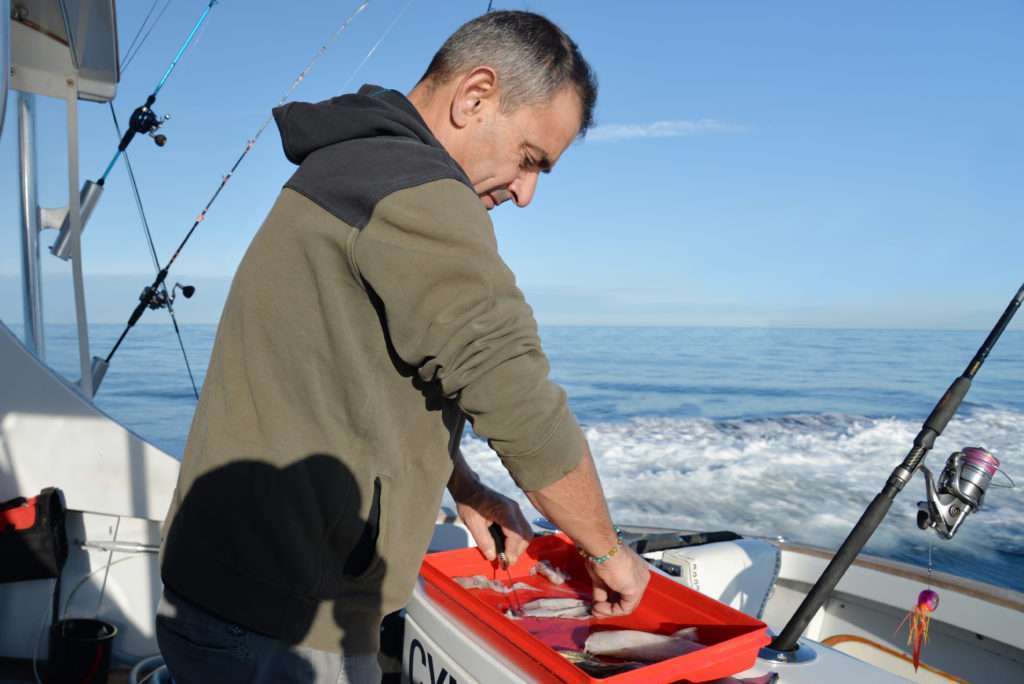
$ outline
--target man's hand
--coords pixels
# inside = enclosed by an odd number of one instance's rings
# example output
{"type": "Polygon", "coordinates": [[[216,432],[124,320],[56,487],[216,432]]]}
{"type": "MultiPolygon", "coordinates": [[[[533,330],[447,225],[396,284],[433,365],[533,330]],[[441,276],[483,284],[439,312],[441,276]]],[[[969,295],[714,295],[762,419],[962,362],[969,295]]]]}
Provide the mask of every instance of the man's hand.
{"type": "MultiPolygon", "coordinates": [[[[584,453],[576,468],[558,480],[539,490],[526,493],[536,508],[563,531],[578,545],[591,553],[603,554],[615,543],[616,537],[594,462],[588,446],[584,443],[584,453]]],[[[634,611],[641,599],[649,581],[649,567],[630,547],[624,545],[607,561],[599,565],[586,562],[593,584],[593,613],[602,617],[626,615],[634,611]]]]}
{"type": "Polygon", "coordinates": [[[531,528],[517,503],[476,480],[475,486],[464,488],[456,499],[457,512],[483,554],[490,562],[497,558],[495,543],[488,529],[491,523],[497,523],[502,529],[506,537],[505,552],[509,565],[513,564],[526,549],[533,536],[531,528]]]}
{"type": "Polygon", "coordinates": [[[597,565],[588,561],[587,567],[593,583],[593,615],[601,617],[615,617],[627,615],[633,612],[639,604],[650,578],[648,565],[631,547],[623,545],[618,552],[604,563],[597,565]]]}

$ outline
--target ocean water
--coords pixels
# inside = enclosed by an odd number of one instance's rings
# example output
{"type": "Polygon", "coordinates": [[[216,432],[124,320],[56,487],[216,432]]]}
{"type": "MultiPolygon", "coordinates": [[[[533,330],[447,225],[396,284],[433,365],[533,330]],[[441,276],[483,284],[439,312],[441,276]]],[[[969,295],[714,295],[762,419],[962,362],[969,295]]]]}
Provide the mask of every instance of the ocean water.
{"type": "MultiPolygon", "coordinates": [[[[594,453],[613,515],[617,522],[710,530],[719,528],[836,548],[908,450],[925,417],[953,379],[962,372],[985,337],[986,332],[772,329],[549,327],[541,330],[555,380],[565,388],[594,453]]],[[[949,453],[966,446],[985,446],[1001,460],[1006,473],[1022,487],[990,489],[983,509],[970,517],[952,542],[915,526],[916,502],[924,498],[923,476],[917,475],[900,496],[867,547],[870,553],[924,566],[931,554],[934,568],[1024,591],[1024,329],[1006,332],[973,383],[970,394],[925,463],[939,471],[949,453]]],[[[170,326],[147,324],[132,331],[115,358],[96,400],[102,409],[171,454],[181,457],[195,402],[180,351],[170,326]]],[[[529,517],[536,515],[484,441],[469,433],[463,443],[464,454],[485,482],[519,501],[529,517]]],[[[73,325],[47,328],[48,362],[71,377],[77,377],[77,348],[73,325]]],[[[183,329],[184,342],[199,384],[205,372],[216,327],[190,326],[183,329]]],[[[97,325],[92,330],[93,355],[105,355],[120,332],[120,326],[97,325]]]]}

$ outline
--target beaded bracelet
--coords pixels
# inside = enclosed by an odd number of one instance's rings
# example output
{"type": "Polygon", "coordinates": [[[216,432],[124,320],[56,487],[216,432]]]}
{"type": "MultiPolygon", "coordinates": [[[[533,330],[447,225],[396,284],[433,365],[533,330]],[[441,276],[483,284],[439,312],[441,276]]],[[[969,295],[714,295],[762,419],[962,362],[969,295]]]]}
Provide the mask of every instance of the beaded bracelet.
{"type": "Polygon", "coordinates": [[[581,556],[590,562],[596,565],[602,565],[618,553],[619,549],[623,546],[623,535],[621,529],[614,527],[617,539],[615,546],[610,549],[607,553],[601,556],[595,556],[590,554],[581,547],[577,545],[577,550],[581,556]]]}

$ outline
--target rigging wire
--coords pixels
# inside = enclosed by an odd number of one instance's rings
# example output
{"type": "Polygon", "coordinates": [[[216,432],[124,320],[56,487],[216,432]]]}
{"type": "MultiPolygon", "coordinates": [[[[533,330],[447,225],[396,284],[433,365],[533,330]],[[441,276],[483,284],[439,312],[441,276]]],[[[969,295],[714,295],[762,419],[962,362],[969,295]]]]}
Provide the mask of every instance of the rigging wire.
{"type": "MultiPolygon", "coordinates": [[[[235,172],[273,119],[272,111],[265,119],[253,137],[248,140],[242,152],[231,167],[194,221],[192,225],[165,266],[161,268],[152,284],[144,289],[139,303],[132,313],[124,329],[105,359],[108,364],[127,335],[156,297],[162,287],[170,269],[195,231],[205,218],[207,213],[235,172]]],[[[320,47],[306,66],[297,76],[281,98],[277,106],[284,104],[290,97],[292,93],[304,80],[315,64],[361,12],[370,4],[371,0],[363,0],[341,25],[320,47]]],[[[375,50],[379,42],[371,50],[375,50]]],[[[212,0],[211,5],[217,2],[212,0]]]]}
{"type": "Polygon", "coordinates": [[[190,365],[174,310],[172,305],[169,301],[167,306],[178,343],[183,355],[195,398],[198,402],[199,398],[199,394],[193,373],[190,365]]]}
{"type": "MultiPolygon", "coordinates": [[[[125,150],[124,159],[137,209],[156,272],[160,272],[160,266],[150,228],[129,156],[125,150]]],[[[165,301],[190,380],[195,398],[199,400],[199,394],[194,376],[173,307],[173,297],[168,292],[165,284],[161,283],[161,292],[163,301],[165,301]]],[[[121,138],[121,129],[112,103],[108,103],[117,135],[121,138]]]]}
{"type": "MultiPolygon", "coordinates": [[[[153,13],[160,0],[153,0],[153,2],[144,18],[132,40],[122,54],[127,57],[135,46],[153,13]]],[[[123,71],[124,64],[124,60],[123,58],[120,67],[123,71]]]]}
{"type": "MultiPolygon", "coordinates": [[[[126,151],[125,156],[126,168],[132,188],[137,208],[147,242],[154,265],[158,272],[160,267],[158,259],[147,218],[145,213],[132,166],[126,151]]],[[[114,109],[112,103],[108,103],[113,122],[118,138],[122,135],[120,126],[114,109]]]]}
{"type": "Polygon", "coordinates": [[[140,52],[142,47],[158,24],[160,20],[169,7],[171,0],[167,0],[146,32],[137,46],[132,50],[127,51],[120,68],[122,76],[129,65],[136,57],[140,52]]]}
{"type": "MultiPolygon", "coordinates": [[[[159,91],[163,88],[171,74],[194,39],[197,33],[206,20],[214,6],[220,0],[211,0],[204,10],[167,68],[154,90],[147,98],[144,104],[134,110],[129,121],[129,128],[122,138],[114,155],[97,183],[102,186],[119,158],[138,133],[147,133],[152,134],[164,121],[159,120],[151,108],[155,102],[159,91]]],[[[158,144],[163,144],[158,140],[158,144]]]]}

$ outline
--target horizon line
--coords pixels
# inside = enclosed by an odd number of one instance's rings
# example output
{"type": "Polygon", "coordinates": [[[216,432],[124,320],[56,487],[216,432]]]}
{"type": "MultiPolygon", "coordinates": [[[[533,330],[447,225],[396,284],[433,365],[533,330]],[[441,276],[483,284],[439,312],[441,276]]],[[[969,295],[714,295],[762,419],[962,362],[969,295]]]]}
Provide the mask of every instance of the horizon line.
{"type": "MultiPolygon", "coordinates": [[[[571,323],[538,321],[538,327],[559,328],[605,328],[628,329],[693,329],[716,330],[781,330],[891,332],[989,332],[988,328],[936,327],[909,327],[857,326],[830,326],[799,324],[782,324],[774,325],[752,324],[724,324],[720,325],[667,323],[571,323]]],[[[122,321],[90,320],[88,326],[113,326],[122,327],[126,324],[122,321]]],[[[178,320],[181,327],[190,326],[216,327],[220,322],[191,322],[178,320]]],[[[46,321],[43,326],[77,326],[77,322],[73,320],[46,321]]],[[[150,320],[140,320],[134,327],[149,327],[166,326],[167,322],[154,322],[150,320]]],[[[0,323],[13,330],[21,331],[23,323],[9,323],[0,318],[0,323]]],[[[1008,328],[1005,332],[1022,333],[1024,329],[1018,330],[1008,328]]]]}

